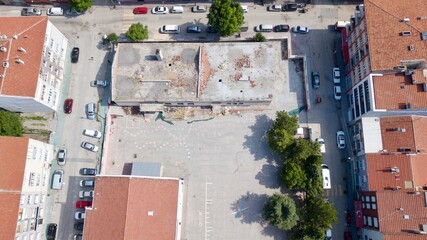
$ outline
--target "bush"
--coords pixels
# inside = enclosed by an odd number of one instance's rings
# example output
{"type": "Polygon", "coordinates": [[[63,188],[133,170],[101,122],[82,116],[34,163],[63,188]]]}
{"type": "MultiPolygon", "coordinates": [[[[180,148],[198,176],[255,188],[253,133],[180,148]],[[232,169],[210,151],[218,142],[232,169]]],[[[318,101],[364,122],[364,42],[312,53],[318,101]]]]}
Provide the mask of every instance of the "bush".
{"type": "Polygon", "coordinates": [[[115,46],[119,45],[118,44],[118,36],[114,33],[110,33],[107,37],[109,43],[115,46]]]}
{"type": "Polygon", "coordinates": [[[18,113],[16,113],[0,110],[0,135],[3,136],[22,136],[23,130],[24,130],[22,122],[22,119],[18,113]]]}
{"type": "Polygon", "coordinates": [[[255,34],[254,39],[255,42],[265,42],[266,40],[265,36],[263,35],[261,35],[263,34],[259,32],[255,34]]]}
{"type": "Polygon", "coordinates": [[[298,222],[299,218],[296,212],[296,206],[294,200],[293,200],[287,196],[281,194],[275,193],[267,199],[267,201],[264,206],[262,215],[265,220],[270,224],[276,226],[282,230],[289,230],[293,228],[298,222]]]}
{"type": "Polygon", "coordinates": [[[127,30],[126,35],[131,41],[136,42],[148,39],[148,27],[143,25],[140,23],[135,23],[130,26],[128,32],[127,30]]]}

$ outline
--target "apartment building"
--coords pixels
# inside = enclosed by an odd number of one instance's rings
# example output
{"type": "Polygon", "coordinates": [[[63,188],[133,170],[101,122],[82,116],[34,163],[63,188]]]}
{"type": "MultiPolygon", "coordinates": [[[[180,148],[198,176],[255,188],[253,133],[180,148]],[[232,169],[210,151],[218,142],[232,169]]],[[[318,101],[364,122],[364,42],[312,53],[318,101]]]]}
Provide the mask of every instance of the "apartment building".
{"type": "Polygon", "coordinates": [[[50,162],[53,158],[54,150],[52,145],[35,140],[23,137],[12,137],[2,136],[0,139],[0,174],[3,178],[0,182],[0,210],[2,213],[2,226],[0,230],[1,239],[30,240],[36,239],[37,240],[45,239],[46,227],[46,223],[44,220],[45,208],[49,185],[50,166],[50,162]]]}
{"type": "Polygon", "coordinates": [[[396,2],[384,0],[368,0],[356,7],[354,17],[350,19],[351,24],[344,30],[343,49],[344,53],[346,89],[349,102],[348,111],[348,122],[354,122],[365,116],[375,116],[399,114],[425,114],[427,110],[427,70],[425,64],[425,60],[427,56],[427,6],[423,0],[405,0],[396,2]]]}
{"type": "Polygon", "coordinates": [[[0,36],[0,107],[14,112],[51,112],[57,110],[60,93],[60,90],[64,75],[64,69],[68,47],[68,39],[45,17],[0,17],[0,36]]]}

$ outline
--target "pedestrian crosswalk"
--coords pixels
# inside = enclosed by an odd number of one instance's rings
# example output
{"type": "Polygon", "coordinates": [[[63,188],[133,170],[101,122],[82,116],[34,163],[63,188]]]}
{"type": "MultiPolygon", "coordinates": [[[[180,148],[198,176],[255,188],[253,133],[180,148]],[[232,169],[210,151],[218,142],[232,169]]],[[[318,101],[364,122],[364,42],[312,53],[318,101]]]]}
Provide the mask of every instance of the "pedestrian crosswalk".
{"type": "Polygon", "coordinates": [[[327,190],[324,191],[324,196],[327,197],[339,197],[344,195],[345,187],[342,185],[332,185],[331,189],[327,190]]]}
{"type": "Polygon", "coordinates": [[[129,28],[134,22],[134,15],[131,11],[127,11],[123,13],[122,20],[122,31],[123,33],[127,32],[129,28]]]}

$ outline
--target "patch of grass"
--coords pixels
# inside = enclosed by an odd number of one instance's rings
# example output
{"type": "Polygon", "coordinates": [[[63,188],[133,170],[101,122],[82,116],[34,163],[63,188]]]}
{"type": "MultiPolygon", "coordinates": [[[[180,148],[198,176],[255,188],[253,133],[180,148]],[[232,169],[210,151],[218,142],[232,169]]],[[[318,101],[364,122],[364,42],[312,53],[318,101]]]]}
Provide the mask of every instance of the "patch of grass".
{"type": "Polygon", "coordinates": [[[49,139],[51,134],[51,131],[50,130],[36,129],[25,128],[24,131],[24,136],[47,143],[49,143],[49,139]]]}
{"type": "Polygon", "coordinates": [[[27,120],[42,121],[46,120],[48,119],[42,116],[27,116],[23,117],[25,119],[23,120],[27,120]]]}
{"type": "Polygon", "coordinates": [[[40,123],[33,123],[30,125],[37,126],[46,126],[46,124],[40,123]]]}

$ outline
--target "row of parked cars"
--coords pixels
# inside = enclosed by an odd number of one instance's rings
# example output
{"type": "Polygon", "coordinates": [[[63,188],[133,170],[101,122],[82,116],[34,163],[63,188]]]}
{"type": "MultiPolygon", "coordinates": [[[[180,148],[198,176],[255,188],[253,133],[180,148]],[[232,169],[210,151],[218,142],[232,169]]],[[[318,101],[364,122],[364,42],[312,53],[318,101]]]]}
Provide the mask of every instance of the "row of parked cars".
{"type": "MultiPolygon", "coordinates": [[[[256,26],[254,30],[257,32],[287,32],[290,30],[294,33],[298,33],[305,34],[309,32],[309,28],[302,26],[295,26],[291,28],[287,25],[282,24],[274,26],[270,24],[263,24],[256,26]]],[[[179,25],[164,25],[158,29],[160,33],[169,34],[177,34],[181,33],[181,29],[179,25]]],[[[197,25],[189,25],[186,29],[187,34],[188,33],[202,33],[202,27],[197,25]]],[[[208,33],[217,33],[216,28],[215,30],[212,26],[208,26],[206,29],[207,34],[208,33]]]]}
{"type": "MultiPolygon", "coordinates": [[[[155,6],[155,7],[151,9],[151,13],[154,14],[169,14],[167,13],[175,14],[179,14],[184,13],[184,7],[180,6],[173,6],[169,8],[170,7],[164,6],[155,6]]],[[[191,8],[191,12],[196,13],[203,13],[207,12],[208,8],[207,6],[201,5],[196,5],[191,8]]],[[[137,7],[133,9],[133,13],[136,14],[147,14],[149,11],[148,7],[142,6],[141,7],[137,7]]],[[[242,8],[244,13],[248,12],[248,6],[246,5],[241,5],[242,8]]]]}
{"type": "MultiPolygon", "coordinates": [[[[43,11],[37,8],[27,7],[29,8],[23,8],[21,11],[21,16],[41,16],[43,11]]],[[[60,7],[51,7],[53,8],[49,8],[46,12],[46,15],[51,16],[62,16],[64,15],[64,9],[60,7]]],[[[81,12],[76,10],[71,9],[67,9],[65,13],[68,16],[76,16],[81,14],[81,12]]]]}

